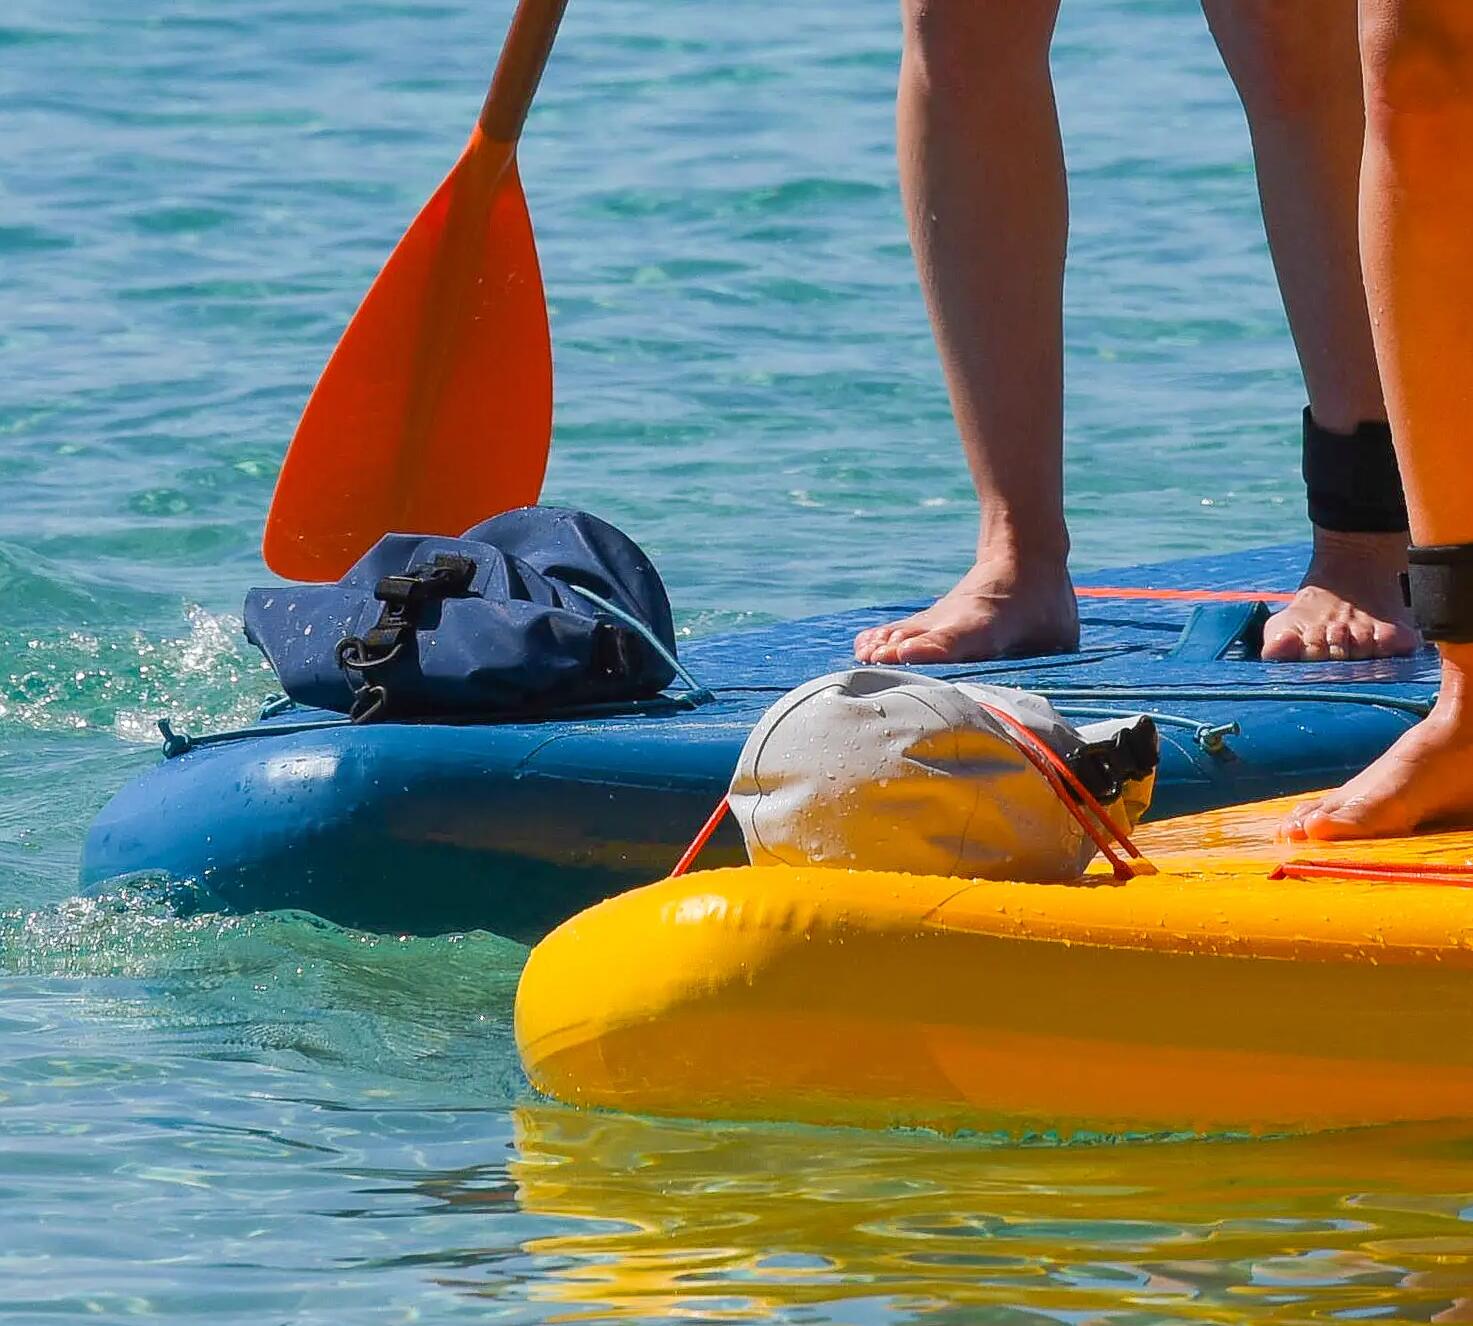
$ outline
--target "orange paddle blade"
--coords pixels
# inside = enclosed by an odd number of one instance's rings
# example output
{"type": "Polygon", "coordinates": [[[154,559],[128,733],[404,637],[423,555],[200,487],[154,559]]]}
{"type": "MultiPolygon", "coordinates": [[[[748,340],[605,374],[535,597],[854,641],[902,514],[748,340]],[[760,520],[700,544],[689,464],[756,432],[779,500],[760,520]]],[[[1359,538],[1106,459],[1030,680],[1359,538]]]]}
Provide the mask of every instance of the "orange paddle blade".
{"type": "Polygon", "coordinates": [[[552,416],[552,365],[547,313],[532,229],[515,161],[515,143],[488,138],[478,126],[457,164],[403,236],[354,316],[309,399],[278,480],[263,540],[264,559],[277,574],[299,580],[334,580],[386,532],[460,533],[481,519],[537,500],[546,467],[552,416]]]}

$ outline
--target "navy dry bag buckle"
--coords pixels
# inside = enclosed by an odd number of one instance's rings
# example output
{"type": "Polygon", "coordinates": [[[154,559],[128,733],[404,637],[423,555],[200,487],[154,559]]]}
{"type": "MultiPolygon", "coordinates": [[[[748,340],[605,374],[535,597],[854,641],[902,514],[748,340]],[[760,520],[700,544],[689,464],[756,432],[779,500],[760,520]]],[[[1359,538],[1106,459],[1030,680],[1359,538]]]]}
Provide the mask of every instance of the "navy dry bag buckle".
{"type": "Polygon", "coordinates": [[[416,629],[420,626],[424,609],[431,603],[468,594],[477,567],[473,560],[457,554],[439,554],[428,564],[413,567],[406,573],[382,577],[375,588],[374,598],[385,605],[373,627],[361,635],[344,636],[335,647],[335,657],[354,691],[354,700],[348,714],[354,723],[367,723],[385,711],[389,704],[389,688],[370,679],[366,674],[390,663],[402,653],[416,629]]]}

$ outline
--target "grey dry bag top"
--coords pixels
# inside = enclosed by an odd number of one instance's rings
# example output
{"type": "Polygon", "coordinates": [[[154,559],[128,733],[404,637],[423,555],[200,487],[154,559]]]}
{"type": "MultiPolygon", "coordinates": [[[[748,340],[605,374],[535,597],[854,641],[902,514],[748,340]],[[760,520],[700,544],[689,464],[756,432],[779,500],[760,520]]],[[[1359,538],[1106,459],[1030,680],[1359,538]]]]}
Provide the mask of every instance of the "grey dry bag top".
{"type": "Polygon", "coordinates": [[[300,703],[348,713],[360,722],[387,718],[507,716],[653,697],[672,681],[675,670],[640,633],[577,591],[584,588],[636,619],[674,655],[675,641],[670,606],[662,582],[646,555],[618,529],[586,513],[551,507],[528,507],[505,513],[475,526],[459,538],[397,534],[386,535],[336,584],[252,589],[245,599],[245,635],[265,653],[288,696],[300,703]]]}
{"type": "Polygon", "coordinates": [[[850,669],[816,679],[782,697],[760,720],[741,753],[729,800],[754,865],[811,865],[1009,880],[1068,881],[1078,878],[1096,852],[1095,844],[998,715],[1006,715],[1051,748],[1096,799],[1118,830],[1128,833],[1149,805],[1159,754],[1157,733],[1149,717],[1135,715],[1076,729],[1042,697],[1011,688],[948,682],[927,675],[885,668],[850,669]]]}

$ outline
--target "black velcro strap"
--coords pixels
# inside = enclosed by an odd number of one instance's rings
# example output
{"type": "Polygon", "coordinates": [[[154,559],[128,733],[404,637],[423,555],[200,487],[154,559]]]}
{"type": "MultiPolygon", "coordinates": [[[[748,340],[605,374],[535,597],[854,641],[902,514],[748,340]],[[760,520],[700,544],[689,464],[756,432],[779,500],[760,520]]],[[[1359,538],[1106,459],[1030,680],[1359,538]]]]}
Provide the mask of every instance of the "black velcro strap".
{"type": "Polygon", "coordinates": [[[1307,408],[1304,412],[1303,478],[1307,489],[1309,518],[1318,528],[1345,533],[1392,533],[1408,531],[1407,509],[1388,423],[1363,420],[1352,434],[1335,433],[1318,425],[1307,408]]]}
{"type": "Polygon", "coordinates": [[[1458,644],[1473,643],[1473,544],[1414,546],[1408,549],[1408,570],[1401,578],[1403,597],[1417,626],[1427,640],[1458,644]]]}

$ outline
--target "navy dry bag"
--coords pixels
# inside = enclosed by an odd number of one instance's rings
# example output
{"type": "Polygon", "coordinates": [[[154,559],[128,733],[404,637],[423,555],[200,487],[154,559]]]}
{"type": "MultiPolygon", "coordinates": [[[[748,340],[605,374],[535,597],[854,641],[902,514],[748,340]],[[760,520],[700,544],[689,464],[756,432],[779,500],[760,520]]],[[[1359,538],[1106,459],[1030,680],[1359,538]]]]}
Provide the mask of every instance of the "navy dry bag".
{"type": "Polygon", "coordinates": [[[245,603],[245,633],[266,655],[288,696],[300,703],[348,713],[357,721],[413,717],[480,717],[522,714],[653,697],[672,681],[675,670],[643,634],[578,591],[583,588],[639,622],[674,655],[674,628],[665,588],[647,556],[620,530],[586,513],[551,507],[526,507],[477,524],[460,538],[395,534],[383,537],[337,584],[252,589],[245,603]]]}

